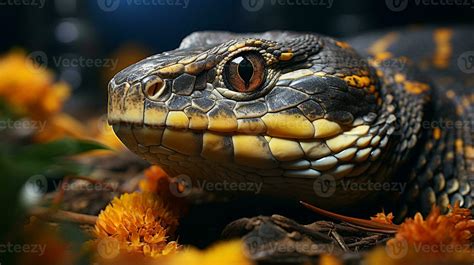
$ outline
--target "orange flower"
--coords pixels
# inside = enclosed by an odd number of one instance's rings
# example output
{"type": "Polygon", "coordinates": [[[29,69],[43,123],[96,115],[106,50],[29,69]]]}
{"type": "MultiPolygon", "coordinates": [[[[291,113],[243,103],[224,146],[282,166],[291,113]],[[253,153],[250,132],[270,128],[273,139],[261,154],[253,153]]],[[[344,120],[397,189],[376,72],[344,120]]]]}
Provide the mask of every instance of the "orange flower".
{"type": "Polygon", "coordinates": [[[100,213],[95,228],[96,237],[100,240],[108,239],[115,240],[120,251],[126,251],[130,253],[141,253],[149,257],[157,257],[175,252],[178,248],[177,242],[166,242],[169,235],[175,231],[178,224],[178,218],[165,205],[156,195],[149,193],[140,193],[136,192],[131,194],[124,194],[119,198],[115,198],[105,210],[100,213]]]}
{"type": "Polygon", "coordinates": [[[425,220],[420,213],[416,214],[414,218],[408,218],[402,223],[394,238],[388,241],[385,249],[378,248],[370,253],[367,258],[367,264],[401,264],[405,265],[414,264],[472,264],[474,261],[474,252],[472,248],[472,235],[474,231],[474,222],[469,209],[461,209],[457,203],[447,215],[441,215],[439,208],[434,207],[425,220]]]}
{"type": "Polygon", "coordinates": [[[375,222],[386,224],[393,224],[393,221],[394,217],[392,213],[389,213],[388,215],[384,212],[380,213],[378,213],[373,217],[371,217],[371,220],[375,222]]]}
{"type": "Polygon", "coordinates": [[[93,119],[88,123],[87,127],[89,132],[88,137],[90,140],[94,140],[99,142],[107,146],[113,150],[119,151],[122,150],[126,150],[125,146],[118,138],[113,130],[112,126],[107,123],[107,119],[105,117],[101,118],[93,119]]]}
{"type": "Polygon", "coordinates": [[[144,175],[144,179],[140,180],[139,186],[142,191],[155,193],[160,192],[169,191],[169,177],[167,174],[161,167],[157,166],[152,166],[145,170],[144,175]]]}
{"type": "Polygon", "coordinates": [[[86,134],[86,128],[78,121],[69,115],[63,113],[59,113],[49,118],[47,122],[45,127],[41,130],[37,131],[34,138],[38,142],[46,142],[62,138],[66,136],[76,138],[80,138],[86,134]]]}
{"type": "Polygon", "coordinates": [[[32,120],[45,122],[45,126],[35,132],[35,140],[39,142],[45,142],[67,137],[79,138],[83,139],[94,140],[104,144],[115,150],[122,150],[126,148],[115,135],[112,129],[107,123],[105,119],[101,120],[92,120],[89,125],[85,125],[69,115],[61,112],[63,105],[70,95],[70,88],[65,82],[55,82],[53,73],[44,68],[40,65],[36,65],[26,56],[25,52],[18,50],[13,51],[0,58],[0,100],[2,100],[17,114],[21,116],[25,116],[32,120]]]}
{"type": "Polygon", "coordinates": [[[326,254],[322,254],[324,255],[321,255],[319,263],[321,265],[342,265],[342,263],[339,259],[332,255],[326,254]]]}
{"type": "Polygon", "coordinates": [[[158,263],[162,265],[215,265],[219,264],[234,265],[250,265],[254,263],[246,257],[244,246],[241,241],[236,240],[217,244],[209,248],[208,250],[202,251],[192,248],[187,249],[184,251],[174,255],[171,255],[158,263]]]}
{"type": "Polygon", "coordinates": [[[0,59],[0,97],[19,114],[28,116],[35,120],[46,120],[61,110],[63,104],[69,96],[70,92],[69,86],[65,82],[55,83],[53,74],[47,70],[34,65],[32,61],[20,50],[14,50],[0,59]]]}
{"type": "Polygon", "coordinates": [[[426,221],[421,214],[417,213],[413,219],[410,218],[400,225],[400,228],[396,235],[395,240],[405,240],[409,243],[436,244],[442,243],[445,244],[469,244],[471,240],[474,229],[474,220],[472,220],[470,209],[463,209],[459,207],[459,204],[456,204],[447,215],[441,215],[439,208],[435,207],[427,217],[426,221]]]}
{"type": "Polygon", "coordinates": [[[139,186],[142,191],[155,193],[165,202],[169,205],[173,205],[172,210],[176,215],[181,216],[187,211],[187,207],[186,202],[183,198],[177,196],[170,191],[174,184],[177,191],[182,188],[179,183],[174,183],[165,171],[159,166],[154,165],[145,170],[144,174],[144,178],[140,181],[139,186]]]}
{"type": "Polygon", "coordinates": [[[32,247],[30,251],[26,251],[20,255],[18,255],[18,264],[30,265],[37,264],[63,265],[74,264],[78,259],[79,261],[80,254],[74,252],[73,243],[64,239],[59,228],[42,222],[35,217],[30,217],[30,223],[24,226],[23,233],[24,239],[27,241],[22,246],[32,247]]]}

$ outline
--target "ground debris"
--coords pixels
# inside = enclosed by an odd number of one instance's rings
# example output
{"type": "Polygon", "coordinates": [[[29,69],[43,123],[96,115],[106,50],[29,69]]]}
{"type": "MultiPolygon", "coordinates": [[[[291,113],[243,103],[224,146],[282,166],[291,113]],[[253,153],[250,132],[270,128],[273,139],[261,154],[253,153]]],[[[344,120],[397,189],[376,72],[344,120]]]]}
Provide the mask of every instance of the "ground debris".
{"type": "Polygon", "coordinates": [[[329,254],[334,255],[351,264],[358,264],[361,259],[363,252],[383,243],[388,240],[391,236],[370,232],[366,232],[344,223],[336,223],[328,221],[318,221],[310,224],[304,225],[286,217],[279,215],[273,215],[271,216],[261,216],[250,218],[243,218],[235,221],[227,225],[222,234],[223,238],[231,238],[240,237],[245,243],[247,247],[249,257],[261,264],[296,264],[318,264],[317,262],[321,256],[329,254]]]}

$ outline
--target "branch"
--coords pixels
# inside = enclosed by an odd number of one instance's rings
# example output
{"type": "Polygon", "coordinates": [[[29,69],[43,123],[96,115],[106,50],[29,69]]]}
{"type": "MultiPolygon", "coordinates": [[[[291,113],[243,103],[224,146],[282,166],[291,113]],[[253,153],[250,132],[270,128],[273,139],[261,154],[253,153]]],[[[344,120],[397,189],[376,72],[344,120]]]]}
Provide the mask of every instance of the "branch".
{"type": "Polygon", "coordinates": [[[95,225],[98,217],[96,216],[76,213],[68,211],[61,210],[57,210],[41,207],[36,207],[29,211],[30,216],[35,216],[39,218],[47,221],[60,222],[69,222],[73,223],[82,224],[95,225]]]}

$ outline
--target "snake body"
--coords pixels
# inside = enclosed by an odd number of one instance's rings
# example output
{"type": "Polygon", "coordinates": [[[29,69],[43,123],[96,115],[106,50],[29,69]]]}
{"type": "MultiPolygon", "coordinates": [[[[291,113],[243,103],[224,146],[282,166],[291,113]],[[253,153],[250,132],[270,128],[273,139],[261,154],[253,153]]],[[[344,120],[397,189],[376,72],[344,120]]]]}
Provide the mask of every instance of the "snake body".
{"type": "Polygon", "coordinates": [[[151,163],[163,166],[166,171],[195,185],[201,181],[214,184],[226,182],[231,187],[252,183],[261,184],[260,193],[281,198],[304,200],[326,208],[341,208],[392,202],[400,217],[415,211],[428,212],[434,203],[444,211],[455,201],[459,201],[462,207],[472,208],[472,191],[474,150],[472,144],[473,112],[472,108],[474,77],[469,73],[469,48],[474,48],[474,30],[460,27],[455,29],[418,29],[369,34],[344,41],[320,35],[289,32],[270,32],[255,34],[236,34],[225,32],[197,32],[185,38],[178,49],[149,57],[123,70],[112,79],[109,85],[108,118],[118,136],[128,148],[151,163]],[[464,57],[466,66],[459,65],[464,57]]]}

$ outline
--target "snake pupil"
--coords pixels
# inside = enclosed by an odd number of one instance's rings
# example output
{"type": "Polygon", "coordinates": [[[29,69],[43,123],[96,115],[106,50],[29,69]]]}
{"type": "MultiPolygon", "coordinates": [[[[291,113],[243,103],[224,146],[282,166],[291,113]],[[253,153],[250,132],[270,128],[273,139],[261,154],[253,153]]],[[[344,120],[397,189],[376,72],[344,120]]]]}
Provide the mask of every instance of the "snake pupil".
{"type": "Polygon", "coordinates": [[[252,63],[248,59],[244,57],[239,57],[242,58],[242,59],[239,64],[238,69],[239,74],[243,81],[245,82],[246,86],[248,86],[250,82],[254,72],[254,69],[252,63]]]}

